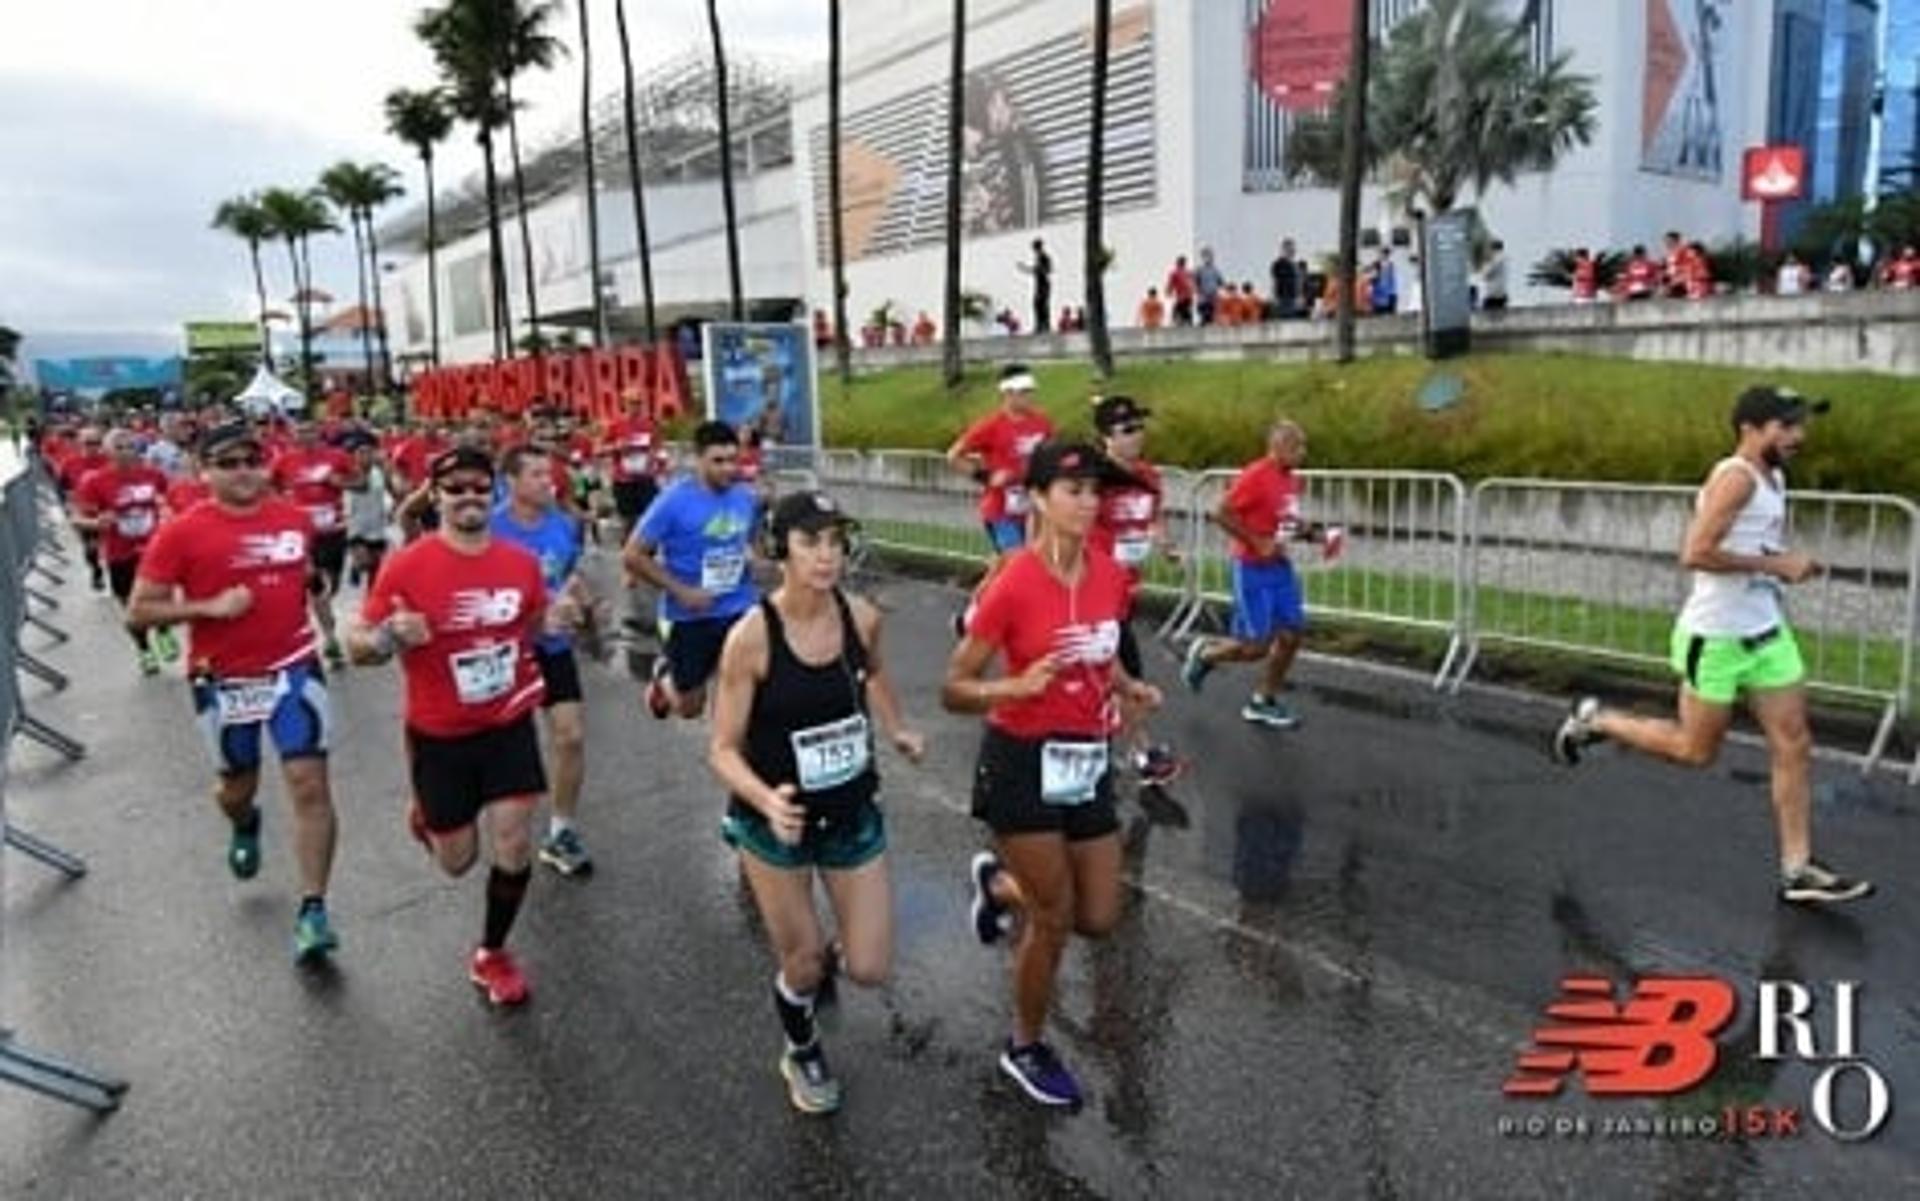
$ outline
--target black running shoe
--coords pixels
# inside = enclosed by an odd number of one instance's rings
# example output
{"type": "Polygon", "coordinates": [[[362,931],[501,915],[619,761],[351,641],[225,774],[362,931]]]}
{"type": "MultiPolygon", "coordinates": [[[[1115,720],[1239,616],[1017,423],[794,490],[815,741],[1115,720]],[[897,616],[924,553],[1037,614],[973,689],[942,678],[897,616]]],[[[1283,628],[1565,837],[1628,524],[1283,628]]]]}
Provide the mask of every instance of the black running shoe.
{"type": "Polygon", "coordinates": [[[974,934],[983,945],[991,945],[1001,939],[1007,932],[1007,908],[994,898],[991,888],[992,879],[1003,870],[1000,860],[992,851],[981,851],[971,860],[969,874],[974,894],[970,910],[974,934]]]}
{"type": "Polygon", "coordinates": [[[1782,878],[1779,888],[1779,899],[1786,903],[1817,905],[1844,902],[1862,898],[1872,893],[1875,888],[1870,881],[1845,878],[1812,860],[1794,872],[1782,878]]]}

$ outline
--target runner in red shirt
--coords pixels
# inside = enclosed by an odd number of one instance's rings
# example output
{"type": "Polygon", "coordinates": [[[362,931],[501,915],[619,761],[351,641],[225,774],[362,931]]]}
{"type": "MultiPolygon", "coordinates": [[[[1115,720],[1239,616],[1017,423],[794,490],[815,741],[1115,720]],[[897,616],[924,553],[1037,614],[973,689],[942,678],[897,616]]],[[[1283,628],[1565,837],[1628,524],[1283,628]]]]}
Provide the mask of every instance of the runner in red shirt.
{"type": "MultiPolygon", "coordinates": [[[[71,517],[73,500],[82,480],[88,475],[108,465],[109,460],[103,449],[105,433],[98,425],[88,425],[81,428],[71,450],[60,458],[55,475],[56,491],[67,506],[71,517]]],[[[97,533],[89,529],[81,529],[81,537],[84,560],[89,570],[91,588],[96,592],[104,592],[108,586],[100,554],[97,533]]]]}
{"type": "Polygon", "coordinates": [[[345,658],[338,641],[332,601],[339,589],[346,563],[345,490],[361,483],[361,470],[345,451],[319,443],[317,427],[304,421],[295,427],[293,445],[271,461],[270,482],[287,498],[307,511],[313,527],[313,572],[310,580],[311,610],[324,635],[324,650],[329,666],[345,667],[345,658]]]}
{"type": "Polygon", "coordinates": [[[330,722],[325,679],[317,660],[304,605],[312,525],[303,511],[271,495],[265,475],[263,446],[244,422],[233,422],[205,432],[198,453],[214,498],[164,523],[142,557],[129,608],[128,623],[137,628],[186,623],[189,628],[189,671],[195,712],[219,776],[215,798],[232,825],[227,864],[237,879],[249,879],[259,871],[261,814],[256,805],[264,732],[274,740],[293,814],[293,843],[304,892],[293,936],[297,962],[328,955],[337,945],[324,907],[336,836],[327,765],[330,722]]]}
{"type": "Polygon", "coordinates": [[[1270,427],[1267,455],[1243,468],[1211,518],[1231,537],[1235,608],[1230,638],[1222,639],[1195,638],[1183,669],[1183,680],[1196,694],[1213,668],[1223,663],[1264,662],[1260,686],[1241,711],[1246,721],[1281,729],[1293,729],[1300,721],[1278,696],[1303,639],[1306,617],[1301,586],[1289,555],[1288,544],[1297,541],[1321,545],[1328,558],[1337,557],[1345,541],[1341,529],[1304,523],[1300,517],[1301,484],[1296,473],[1307,453],[1306,435],[1296,423],[1282,420],[1270,427]]]}
{"type": "MultiPolygon", "coordinates": [[[[139,560],[159,523],[160,510],[168,484],[165,474],[142,463],[136,438],[129,430],[115,430],[105,436],[108,464],[85,475],[73,496],[74,526],[95,535],[113,596],[124,607],[130,598],[139,560]]],[[[151,637],[145,628],[131,630],[144,676],[158,674],[162,660],[171,661],[178,656],[179,646],[164,626],[151,637]]]]}
{"type": "MultiPolygon", "coordinates": [[[[597,451],[598,457],[607,463],[616,512],[620,520],[622,545],[631,535],[633,526],[658,494],[660,477],[665,467],[655,425],[651,417],[644,410],[632,409],[627,415],[615,418],[606,424],[597,451]]],[[[638,404],[637,399],[629,397],[628,404],[638,404]]]]}
{"type": "Polygon", "coordinates": [[[985,486],[978,509],[995,555],[1018,549],[1026,539],[1027,491],[1023,483],[1028,457],[1036,446],[1054,434],[1050,418],[1034,409],[1035,378],[1025,365],[1013,364],[1002,369],[999,386],[1003,407],[968,428],[946,452],[949,463],[985,486]]]}
{"type": "Polygon", "coordinates": [[[505,944],[531,878],[533,811],[547,788],[533,716],[545,692],[531,643],[536,633],[572,630],[580,619],[578,601],[564,596],[548,607],[540,563],[521,547],[490,537],[495,474],[492,458],[477,447],[458,447],[435,458],[429,471],[441,520],[437,530],[388,557],[347,637],[356,663],[381,663],[399,654],[406,687],[404,719],[414,795],[409,822],[445,872],[457,877],[470,870],[478,856],[477,822],[484,816],[492,849],[482,938],[470,961],[469,976],[494,1005],[517,1005],[529,995],[526,979],[505,944]]]}
{"type": "Polygon", "coordinates": [[[168,518],[176,517],[186,513],[203,501],[210,500],[213,494],[209,485],[205,482],[196,459],[190,455],[188,470],[170,484],[164,499],[168,518]]]}
{"type": "MultiPolygon", "coordinates": [[[[1147,563],[1156,552],[1173,562],[1180,556],[1167,535],[1163,514],[1163,486],[1159,470],[1143,457],[1146,422],[1152,412],[1126,395],[1102,397],[1094,406],[1094,424],[1103,441],[1106,454],[1138,483],[1102,490],[1100,511],[1089,537],[1090,546],[1115,558],[1129,581],[1127,616],[1120,628],[1119,660],[1128,675],[1135,679],[1145,679],[1143,660],[1131,618],[1147,563]]],[[[1173,782],[1184,766],[1169,746],[1153,742],[1144,720],[1130,723],[1126,731],[1130,764],[1146,786],[1163,787],[1173,782]]]]}
{"type": "Polygon", "coordinates": [[[977,855],[972,864],[974,934],[987,944],[1002,938],[1009,909],[1021,912],[1013,964],[1015,1016],[999,1065],[1035,1102],[1072,1109],[1083,1100],[1078,1083],[1043,1040],[1055,974],[1070,931],[1097,938],[1111,930],[1119,915],[1121,854],[1108,760],[1109,741],[1124,709],[1153,709],[1161,700],[1158,690],[1131,677],[1116,660],[1131,584],[1117,563],[1087,543],[1099,511],[1101,488],[1138,485],[1090,445],[1048,441],[1034,451],[1024,481],[1033,493],[1037,518],[1034,544],[1012,555],[985,589],[948,669],[941,699],[950,712],[985,714],[987,730],[975,776],[973,812],[993,833],[996,851],[977,855]],[[1003,677],[982,678],[995,657],[1006,660],[1003,677]]]}

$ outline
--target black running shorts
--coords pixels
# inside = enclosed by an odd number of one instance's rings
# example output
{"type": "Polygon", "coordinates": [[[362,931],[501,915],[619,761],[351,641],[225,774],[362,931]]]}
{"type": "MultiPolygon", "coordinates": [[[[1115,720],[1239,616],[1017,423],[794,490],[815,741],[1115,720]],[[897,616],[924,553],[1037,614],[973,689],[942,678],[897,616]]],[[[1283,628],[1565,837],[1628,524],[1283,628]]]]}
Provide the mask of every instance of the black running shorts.
{"type": "Polygon", "coordinates": [[[504,799],[539,796],[547,790],[532,714],[527,714],[506,726],[454,738],[435,737],[409,728],[406,735],[412,784],[428,830],[442,835],[470,827],[488,803],[504,799]]]}
{"type": "Polygon", "coordinates": [[[995,834],[1060,833],[1069,841],[1086,841],[1114,833],[1119,827],[1114,801],[1111,765],[1099,782],[1092,799],[1076,804],[1049,804],[1042,799],[1042,749],[1046,740],[1030,740],[1013,737],[989,725],[979,752],[972,797],[972,816],[986,824],[995,834]]]}

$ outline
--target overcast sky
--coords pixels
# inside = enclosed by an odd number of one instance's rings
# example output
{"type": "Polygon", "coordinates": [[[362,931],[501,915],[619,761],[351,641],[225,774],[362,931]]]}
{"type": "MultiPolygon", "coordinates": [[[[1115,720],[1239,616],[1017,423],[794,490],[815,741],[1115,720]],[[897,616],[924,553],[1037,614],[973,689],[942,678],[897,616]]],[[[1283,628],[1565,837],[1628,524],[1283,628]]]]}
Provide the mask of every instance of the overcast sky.
{"type": "MultiPolygon", "coordinates": [[[[385,134],[381,100],[392,87],[432,82],[432,60],[410,31],[422,0],[28,0],[8,4],[0,51],[0,322],[27,335],[26,356],[83,353],[159,353],[178,345],[180,322],[194,318],[250,318],[254,305],[244,243],[206,228],[220,199],[262,186],[306,184],[339,158],[386,161],[402,171],[411,200],[421,188],[417,159],[385,134]]],[[[806,0],[719,0],[729,46],[800,66],[825,58],[825,4],[806,0]]],[[[707,45],[704,0],[628,0],[637,60],[649,66],[707,45]]],[[[533,141],[574,122],[578,101],[577,2],[565,0],[560,32],[576,54],[520,92],[530,106],[522,136],[533,141]]],[[[596,90],[617,89],[619,62],[611,0],[591,0],[596,90]]],[[[354,294],[352,255],[344,237],[316,250],[315,284],[344,299],[354,294]]],[[[457,133],[443,149],[443,186],[478,165],[470,137],[457,133]]],[[[291,291],[283,253],[266,257],[270,298],[291,291]]]]}

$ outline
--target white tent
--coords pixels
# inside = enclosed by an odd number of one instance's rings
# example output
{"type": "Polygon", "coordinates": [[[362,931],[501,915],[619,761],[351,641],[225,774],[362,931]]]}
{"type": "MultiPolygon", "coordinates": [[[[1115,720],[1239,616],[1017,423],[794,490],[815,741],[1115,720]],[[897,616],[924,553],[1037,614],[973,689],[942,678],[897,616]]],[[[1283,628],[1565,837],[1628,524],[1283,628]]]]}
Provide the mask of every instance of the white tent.
{"type": "Polygon", "coordinates": [[[280,414],[305,411],[306,397],[277,378],[264,364],[244,391],[236,397],[236,401],[250,416],[261,416],[269,413],[280,414]]]}

